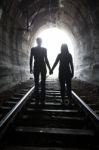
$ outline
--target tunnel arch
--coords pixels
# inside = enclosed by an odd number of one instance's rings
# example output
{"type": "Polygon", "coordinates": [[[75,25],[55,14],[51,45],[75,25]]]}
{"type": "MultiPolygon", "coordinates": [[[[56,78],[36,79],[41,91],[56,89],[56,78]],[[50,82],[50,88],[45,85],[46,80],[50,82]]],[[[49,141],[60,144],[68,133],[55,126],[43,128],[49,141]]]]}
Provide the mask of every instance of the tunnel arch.
{"type": "MultiPolygon", "coordinates": [[[[35,33],[33,31],[33,36],[37,32],[42,29],[43,30],[45,28],[50,28],[52,26],[56,26],[60,29],[64,29],[67,32],[68,31],[72,38],[70,39],[74,39],[75,43],[74,50],[75,48],[74,52],[75,52],[74,56],[75,68],[75,75],[79,78],[83,78],[84,71],[80,70],[81,66],[83,66],[83,68],[88,65],[89,67],[89,71],[90,69],[91,63],[93,63],[92,61],[93,52],[92,50],[93,46],[92,36],[92,32],[88,26],[90,25],[88,24],[82,24],[83,21],[81,19],[81,22],[77,20],[78,21],[73,20],[73,17],[71,15],[67,15],[67,13],[65,14],[62,12],[60,20],[56,19],[59,20],[53,23],[52,19],[51,21],[45,20],[46,19],[41,16],[40,15],[42,22],[40,22],[39,26],[36,25],[33,27],[35,31],[35,33]],[[90,56],[91,58],[91,62],[89,62],[90,60],[87,62],[87,60],[90,56]],[[86,58],[84,58],[86,54],[86,52],[89,56],[86,58]],[[85,31],[87,27],[87,32],[84,32],[84,29],[85,31]],[[65,20],[62,18],[66,18],[65,20]],[[44,23],[43,20],[43,18],[44,19],[44,23]],[[89,55],[88,53],[89,50],[89,55]],[[86,63],[85,61],[86,59],[86,63]],[[83,74],[81,73],[83,72],[83,74]],[[35,27],[36,26],[36,29],[35,27]],[[90,42],[87,42],[88,41],[90,42]]],[[[88,68],[87,66],[86,68],[88,68]]],[[[91,76],[91,73],[90,74],[91,76]]]]}

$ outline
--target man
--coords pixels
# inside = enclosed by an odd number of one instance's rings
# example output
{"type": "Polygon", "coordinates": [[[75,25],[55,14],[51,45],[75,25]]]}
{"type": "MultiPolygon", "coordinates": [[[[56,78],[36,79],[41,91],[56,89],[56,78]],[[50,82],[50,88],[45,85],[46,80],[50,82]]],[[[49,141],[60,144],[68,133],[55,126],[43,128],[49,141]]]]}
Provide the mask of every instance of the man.
{"type": "Polygon", "coordinates": [[[59,54],[58,55],[54,64],[51,70],[50,74],[52,74],[54,69],[58,63],[59,62],[60,62],[59,69],[59,76],[60,88],[62,100],[62,103],[64,106],[65,102],[64,100],[65,96],[65,82],[67,85],[67,92],[69,100],[69,102],[70,106],[72,101],[71,94],[71,80],[74,75],[74,70],[72,56],[69,52],[68,47],[66,44],[62,44],[61,49],[61,53],[59,54]]]}
{"type": "Polygon", "coordinates": [[[38,46],[31,48],[30,61],[30,71],[31,75],[32,73],[34,74],[35,88],[35,92],[36,104],[40,103],[39,102],[40,99],[41,101],[41,103],[44,104],[45,98],[45,83],[47,70],[46,69],[46,63],[47,65],[47,66],[50,72],[50,70],[51,70],[47,56],[47,52],[46,48],[41,47],[42,43],[42,39],[40,38],[38,38],[36,39],[37,45],[38,46]],[[41,74],[41,95],[39,95],[39,77],[41,74]],[[32,63],[34,57],[34,67],[32,67],[32,63]]]}

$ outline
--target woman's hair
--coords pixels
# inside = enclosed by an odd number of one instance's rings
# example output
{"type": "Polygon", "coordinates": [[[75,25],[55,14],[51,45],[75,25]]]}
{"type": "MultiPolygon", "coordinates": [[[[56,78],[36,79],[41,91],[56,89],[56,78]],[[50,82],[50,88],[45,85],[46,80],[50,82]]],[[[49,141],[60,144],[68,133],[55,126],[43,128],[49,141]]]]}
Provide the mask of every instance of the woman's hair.
{"type": "Polygon", "coordinates": [[[69,52],[67,44],[62,44],[61,47],[61,53],[69,53],[69,52]]]}

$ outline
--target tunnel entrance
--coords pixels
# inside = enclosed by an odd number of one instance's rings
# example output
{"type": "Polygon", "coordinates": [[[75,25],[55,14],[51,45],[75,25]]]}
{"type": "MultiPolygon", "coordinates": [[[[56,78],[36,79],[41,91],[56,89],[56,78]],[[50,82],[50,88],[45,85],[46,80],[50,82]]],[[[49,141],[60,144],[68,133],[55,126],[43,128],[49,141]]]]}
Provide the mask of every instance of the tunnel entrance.
{"type": "MultiPolygon", "coordinates": [[[[47,48],[47,53],[50,64],[52,66],[57,56],[60,52],[61,46],[64,42],[65,43],[67,44],[69,48],[69,51],[72,55],[74,59],[74,49],[73,44],[71,38],[70,38],[68,33],[67,33],[63,30],[58,29],[60,28],[52,27],[54,28],[49,28],[39,32],[36,37],[41,37],[43,42],[42,45],[42,46],[47,48]]],[[[57,66],[54,72],[54,76],[56,77],[58,73],[57,74],[58,70],[58,66],[57,66]]],[[[33,46],[36,46],[36,42],[33,42],[33,46]]]]}

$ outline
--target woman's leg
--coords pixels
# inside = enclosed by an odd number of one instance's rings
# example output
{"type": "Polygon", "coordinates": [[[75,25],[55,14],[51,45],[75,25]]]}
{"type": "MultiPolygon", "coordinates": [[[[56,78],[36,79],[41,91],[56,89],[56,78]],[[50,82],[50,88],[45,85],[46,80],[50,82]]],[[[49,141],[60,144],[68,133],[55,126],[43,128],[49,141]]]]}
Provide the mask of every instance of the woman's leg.
{"type": "Polygon", "coordinates": [[[63,76],[61,75],[59,75],[60,88],[60,91],[62,99],[62,103],[64,104],[65,103],[64,98],[65,100],[65,80],[63,76]]]}
{"type": "Polygon", "coordinates": [[[72,103],[72,99],[71,88],[71,79],[66,79],[67,89],[67,93],[69,101],[69,103],[72,103]]]}

